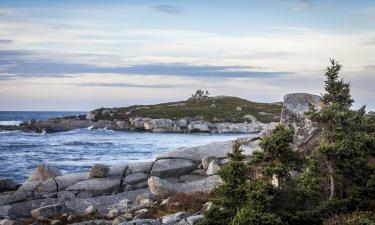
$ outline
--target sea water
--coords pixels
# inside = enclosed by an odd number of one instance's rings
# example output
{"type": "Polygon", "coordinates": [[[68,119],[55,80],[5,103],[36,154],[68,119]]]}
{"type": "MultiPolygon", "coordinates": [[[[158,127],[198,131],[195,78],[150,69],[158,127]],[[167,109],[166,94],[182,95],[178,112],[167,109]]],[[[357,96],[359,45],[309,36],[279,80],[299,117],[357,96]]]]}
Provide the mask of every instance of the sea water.
{"type": "MultiPolygon", "coordinates": [[[[57,167],[63,173],[86,171],[95,163],[99,163],[110,165],[139,161],[150,161],[155,159],[158,154],[166,152],[183,147],[189,147],[201,145],[216,141],[222,141],[233,140],[247,134],[208,134],[166,133],[137,132],[125,131],[115,131],[103,129],[91,129],[87,128],[49,134],[27,133],[19,131],[0,131],[0,178],[11,178],[18,182],[24,181],[39,164],[46,164],[57,167]]],[[[85,114],[85,112],[0,112],[0,124],[16,124],[33,119],[47,119],[51,117],[56,117],[72,115],[85,114]]]]}

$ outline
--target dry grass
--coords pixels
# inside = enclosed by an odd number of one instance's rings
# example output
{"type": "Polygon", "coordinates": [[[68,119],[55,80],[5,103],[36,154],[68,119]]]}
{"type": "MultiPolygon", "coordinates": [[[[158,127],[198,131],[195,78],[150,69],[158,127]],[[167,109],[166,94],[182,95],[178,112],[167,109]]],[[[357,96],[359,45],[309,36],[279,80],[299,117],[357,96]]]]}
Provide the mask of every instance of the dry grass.
{"type": "Polygon", "coordinates": [[[182,211],[188,212],[192,214],[203,211],[203,205],[211,199],[211,194],[202,192],[193,192],[191,193],[177,193],[170,195],[168,203],[164,205],[160,205],[163,199],[158,199],[158,204],[152,210],[152,217],[157,218],[182,211]]]}
{"type": "Polygon", "coordinates": [[[332,216],[324,221],[323,225],[375,225],[375,212],[352,212],[354,213],[336,215],[332,216]]]}

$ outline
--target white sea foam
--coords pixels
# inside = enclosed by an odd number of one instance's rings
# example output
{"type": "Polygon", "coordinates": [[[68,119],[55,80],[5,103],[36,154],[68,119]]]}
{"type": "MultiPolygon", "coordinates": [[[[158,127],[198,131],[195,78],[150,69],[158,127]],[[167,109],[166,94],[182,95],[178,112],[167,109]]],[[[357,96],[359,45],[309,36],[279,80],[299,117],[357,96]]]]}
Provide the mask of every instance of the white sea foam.
{"type": "Polygon", "coordinates": [[[7,126],[18,126],[24,121],[0,121],[0,125],[7,126]]]}

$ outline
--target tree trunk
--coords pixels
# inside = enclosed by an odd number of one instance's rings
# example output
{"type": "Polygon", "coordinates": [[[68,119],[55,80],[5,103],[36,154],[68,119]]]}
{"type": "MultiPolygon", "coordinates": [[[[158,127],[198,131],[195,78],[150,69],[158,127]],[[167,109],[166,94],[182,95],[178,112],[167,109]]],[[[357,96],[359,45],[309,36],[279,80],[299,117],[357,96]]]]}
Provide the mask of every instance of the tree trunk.
{"type": "Polygon", "coordinates": [[[326,159],[326,163],[330,178],[330,195],[329,199],[332,199],[334,197],[335,193],[335,182],[333,174],[334,171],[333,170],[332,163],[326,159]]]}

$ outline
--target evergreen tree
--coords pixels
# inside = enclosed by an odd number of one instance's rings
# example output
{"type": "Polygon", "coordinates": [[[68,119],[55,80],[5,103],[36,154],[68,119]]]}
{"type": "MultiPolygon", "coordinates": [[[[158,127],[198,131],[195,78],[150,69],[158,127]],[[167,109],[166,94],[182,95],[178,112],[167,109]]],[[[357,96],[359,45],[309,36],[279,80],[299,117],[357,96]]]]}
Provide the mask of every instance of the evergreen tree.
{"type": "Polygon", "coordinates": [[[326,193],[329,199],[337,198],[356,201],[360,201],[367,197],[363,193],[368,191],[366,186],[374,171],[368,161],[374,150],[374,136],[369,131],[370,127],[365,115],[365,106],[358,110],[352,110],[351,108],[353,101],[350,94],[350,84],[345,82],[339,78],[339,72],[342,66],[332,59],[331,64],[326,70],[325,92],[322,98],[322,103],[321,108],[311,108],[307,114],[314,122],[318,123],[322,130],[322,134],[319,146],[314,152],[310,159],[309,166],[305,178],[308,187],[322,193],[326,193]]]}
{"type": "Polygon", "coordinates": [[[212,200],[213,204],[212,208],[206,212],[205,217],[205,221],[202,223],[208,225],[221,224],[226,225],[230,223],[235,215],[238,208],[240,208],[245,204],[246,200],[246,183],[248,171],[248,168],[244,161],[245,157],[241,148],[239,141],[234,141],[232,148],[232,152],[227,154],[230,161],[227,165],[225,165],[220,169],[219,174],[223,182],[223,183],[216,188],[214,192],[215,196],[212,200]]]}
{"type": "Polygon", "coordinates": [[[295,184],[292,182],[291,173],[294,171],[300,171],[302,163],[302,161],[297,153],[293,151],[292,146],[294,135],[293,131],[285,126],[280,124],[273,131],[271,135],[263,138],[260,142],[261,151],[255,151],[250,162],[250,166],[256,170],[260,170],[261,177],[250,180],[247,185],[247,205],[239,211],[231,224],[236,225],[277,225],[284,224],[278,212],[283,211],[288,204],[288,202],[280,201],[281,193],[285,194],[291,184],[295,184]],[[279,181],[277,185],[272,185],[271,180],[275,178],[279,181]]]}
{"type": "Polygon", "coordinates": [[[272,135],[263,138],[260,142],[260,146],[262,149],[262,151],[255,151],[253,154],[252,159],[250,163],[253,166],[260,168],[261,173],[264,178],[269,179],[276,178],[279,184],[277,185],[281,186],[287,181],[288,181],[291,175],[291,172],[297,172],[301,170],[302,166],[302,160],[298,153],[293,150],[292,145],[294,138],[294,134],[293,130],[288,128],[284,125],[280,124],[273,130],[272,135]]]}

